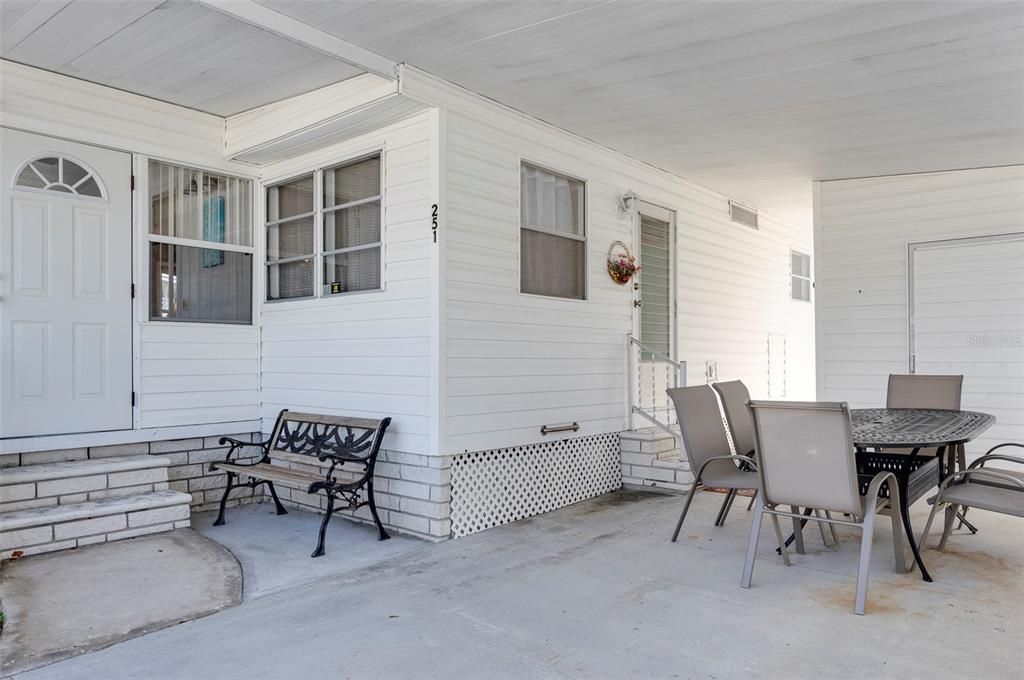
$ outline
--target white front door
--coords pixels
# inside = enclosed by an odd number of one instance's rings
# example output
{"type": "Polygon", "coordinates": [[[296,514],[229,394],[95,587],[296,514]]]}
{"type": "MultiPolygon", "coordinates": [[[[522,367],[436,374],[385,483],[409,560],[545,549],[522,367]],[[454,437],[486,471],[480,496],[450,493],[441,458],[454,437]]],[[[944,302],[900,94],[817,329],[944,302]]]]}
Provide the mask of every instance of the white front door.
{"type": "Polygon", "coordinates": [[[968,445],[968,452],[979,455],[998,443],[1024,441],[1024,234],[911,244],[912,286],[910,363],[912,372],[919,374],[964,374],[962,408],[991,413],[998,422],[978,440],[968,445]]]}
{"type": "Polygon", "coordinates": [[[121,152],[0,128],[0,387],[0,437],[10,437],[132,428],[131,191],[131,156],[121,152]]]}

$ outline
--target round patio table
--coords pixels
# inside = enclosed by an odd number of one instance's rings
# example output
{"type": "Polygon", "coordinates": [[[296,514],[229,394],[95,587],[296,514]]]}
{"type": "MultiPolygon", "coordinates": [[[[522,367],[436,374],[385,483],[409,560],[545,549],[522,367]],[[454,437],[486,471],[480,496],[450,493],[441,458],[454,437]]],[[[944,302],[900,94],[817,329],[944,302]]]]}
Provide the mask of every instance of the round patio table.
{"type": "Polygon", "coordinates": [[[995,417],[985,413],[958,410],[873,408],[850,410],[858,469],[862,479],[862,494],[867,483],[880,470],[890,470],[896,475],[900,498],[900,510],[906,534],[915,560],[925,581],[933,581],[922,560],[910,521],[909,508],[911,503],[954,471],[956,448],[974,439],[994,424],[995,417]],[[936,456],[918,456],[921,449],[937,448],[936,456]],[[909,453],[888,451],[891,449],[909,449],[909,453]],[[911,498],[912,489],[916,497],[911,498]]]}

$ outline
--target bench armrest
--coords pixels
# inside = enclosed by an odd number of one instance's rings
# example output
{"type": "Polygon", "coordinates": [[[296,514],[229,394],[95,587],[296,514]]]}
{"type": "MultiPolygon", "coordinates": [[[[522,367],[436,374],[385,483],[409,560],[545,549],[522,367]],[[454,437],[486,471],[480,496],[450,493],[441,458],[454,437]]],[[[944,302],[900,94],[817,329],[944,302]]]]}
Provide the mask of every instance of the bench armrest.
{"type": "Polygon", "coordinates": [[[225,436],[219,439],[220,445],[231,444],[224,458],[224,462],[230,462],[233,454],[238,450],[245,447],[258,447],[264,452],[260,462],[265,462],[269,452],[269,439],[263,442],[248,442],[225,436]]]}

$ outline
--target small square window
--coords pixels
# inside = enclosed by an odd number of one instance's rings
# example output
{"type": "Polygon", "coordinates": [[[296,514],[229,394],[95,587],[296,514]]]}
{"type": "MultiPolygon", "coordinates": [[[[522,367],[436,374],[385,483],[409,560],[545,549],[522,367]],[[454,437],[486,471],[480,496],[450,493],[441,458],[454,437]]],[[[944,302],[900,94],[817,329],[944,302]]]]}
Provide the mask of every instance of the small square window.
{"type": "Polygon", "coordinates": [[[812,288],[810,255],[791,250],[791,299],[801,301],[810,301],[812,288]]]}

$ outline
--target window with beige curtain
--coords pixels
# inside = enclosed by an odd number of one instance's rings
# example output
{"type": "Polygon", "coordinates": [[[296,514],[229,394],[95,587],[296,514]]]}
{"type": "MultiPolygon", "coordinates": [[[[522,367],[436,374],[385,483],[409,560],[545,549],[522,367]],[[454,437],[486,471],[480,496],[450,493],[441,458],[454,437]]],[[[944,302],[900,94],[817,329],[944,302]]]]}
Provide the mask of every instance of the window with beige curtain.
{"type": "Polygon", "coordinates": [[[521,180],[520,289],[522,293],[584,300],[586,296],[586,256],[585,183],[523,162],[521,166],[521,180]]]}

